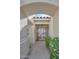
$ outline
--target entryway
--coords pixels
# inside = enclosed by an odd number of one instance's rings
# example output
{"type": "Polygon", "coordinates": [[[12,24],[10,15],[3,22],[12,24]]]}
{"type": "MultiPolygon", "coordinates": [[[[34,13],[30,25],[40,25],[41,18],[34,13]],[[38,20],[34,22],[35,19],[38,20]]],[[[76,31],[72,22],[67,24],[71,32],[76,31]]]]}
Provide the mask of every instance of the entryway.
{"type": "Polygon", "coordinates": [[[36,35],[37,39],[35,40],[40,41],[44,41],[46,36],[48,35],[49,25],[47,24],[36,24],[36,28],[35,32],[36,30],[36,35]]]}

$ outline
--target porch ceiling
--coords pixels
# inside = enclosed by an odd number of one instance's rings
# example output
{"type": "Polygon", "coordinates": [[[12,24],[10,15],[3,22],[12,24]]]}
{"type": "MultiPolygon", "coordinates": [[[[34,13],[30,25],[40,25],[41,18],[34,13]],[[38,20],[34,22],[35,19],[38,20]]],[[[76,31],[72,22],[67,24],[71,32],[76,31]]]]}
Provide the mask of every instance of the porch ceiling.
{"type": "Polygon", "coordinates": [[[20,0],[20,6],[21,6],[33,3],[40,2],[44,2],[54,5],[58,6],[59,4],[59,0],[20,0]]]}
{"type": "Polygon", "coordinates": [[[24,15],[22,16],[28,17],[26,16],[30,16],[34,14],[42,13],[47,14],[51,16],[55,16],[54,15],[58,9],[58,6],[52,5],[48,3],[38,2],[37,3],[33,3],[26,5],[25,5],[21,7],[20,8],[20,12],[24,15]]]}

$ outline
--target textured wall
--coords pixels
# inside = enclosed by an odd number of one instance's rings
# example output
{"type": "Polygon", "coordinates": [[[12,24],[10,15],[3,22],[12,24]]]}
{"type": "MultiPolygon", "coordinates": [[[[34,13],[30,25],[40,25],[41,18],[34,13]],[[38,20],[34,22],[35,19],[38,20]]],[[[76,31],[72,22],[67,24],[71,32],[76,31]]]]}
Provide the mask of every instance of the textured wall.
{"type": "Polygon", "coordinates": [[[54,32],[53,27],[54,29],[53,24],[53,16],[49,24],[49,36],[52,37],[54,36],[54,32]]]}
{"type": "Polygon", "coordinates": [[[59,37],[59,9],[54,17],[53,25],[54,29],[53,28],[54,32],[54,36],[56,37],[59,37]]]}
{"type": "Polygon", "coordinates": [[[31,26],[29,25],[30,26],[27,25],[25,26],[24,26],[20,32],[20,53],[21,57],[20,55],[21,59],[25,58],[30,50],[31,43],[32,43],[31,30],[31,26]]]}
{"type": "Polygon", "coordinates": [[[33,34],[34,36],[32,25],[28,20],[27,22],[27,18],[20,20],[20,51],[21,59],[25,58],[30,50],[30,46],[33,45],[34,41],[34,37],[33,34]],[[27,23],[28,22],[30,23],[27,23]],[[28,26],[28,24],[29,24],[29,25],[28,26]]]}
{"type": "Polygon", "coordinates": [[[20,22],[20,30],[22,30],[24,26],[25,27],[27,24],[27,18],[23,18],[25,19],[21,19],[20,22]]]}

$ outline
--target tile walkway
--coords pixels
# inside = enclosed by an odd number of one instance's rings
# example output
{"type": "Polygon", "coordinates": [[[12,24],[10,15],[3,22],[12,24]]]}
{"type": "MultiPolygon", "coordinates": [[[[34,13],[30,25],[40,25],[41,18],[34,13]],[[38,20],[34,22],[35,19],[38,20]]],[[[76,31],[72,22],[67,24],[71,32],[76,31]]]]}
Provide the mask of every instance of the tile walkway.
{"type": "Polygon", "coordinates": [[[47,47],[46,49],[45,42],[43,41],[37,41],[33,47],[32,49],[31,56],[30,54],[29,59],[51,59],[49,57],[49,53],[47,47]]]}

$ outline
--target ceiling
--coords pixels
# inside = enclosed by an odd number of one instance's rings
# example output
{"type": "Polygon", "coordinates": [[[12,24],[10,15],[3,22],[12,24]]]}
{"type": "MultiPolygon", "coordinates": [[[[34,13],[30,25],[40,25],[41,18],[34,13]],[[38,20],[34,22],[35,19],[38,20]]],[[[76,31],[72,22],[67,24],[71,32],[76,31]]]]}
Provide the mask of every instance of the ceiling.
{"type": "Polygon", "coordinates": [[[21,6],[32,3],[39,2],[46,2],[50,4],[52,4],[58,6],[59,4],[59,0],[20,0],[20,6],[21,6]]]}
{"type": "Polygon", "coordinates": [[[54,15],[58,9],[58,0],[21,0],[20,6],[21,4],[20,9],[20,15],[21,19],[26,17],[29,16],[34,15],[32,14],[37,14],[42,13],[47,14],[51,16],[55,16],[54,15]]]}

